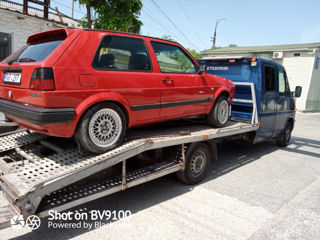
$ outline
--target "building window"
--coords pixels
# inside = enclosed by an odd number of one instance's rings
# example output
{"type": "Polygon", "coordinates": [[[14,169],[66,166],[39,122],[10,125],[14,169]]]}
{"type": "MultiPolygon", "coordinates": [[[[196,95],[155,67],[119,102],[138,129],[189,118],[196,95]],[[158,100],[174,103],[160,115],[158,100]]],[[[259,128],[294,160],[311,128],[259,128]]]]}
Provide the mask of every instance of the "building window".
{"type": "Polygon", "coordinates": [[[294,54],[293,52],[293,57],[300,57],[301,56],[300,52],[295,52],[294,54]]]}

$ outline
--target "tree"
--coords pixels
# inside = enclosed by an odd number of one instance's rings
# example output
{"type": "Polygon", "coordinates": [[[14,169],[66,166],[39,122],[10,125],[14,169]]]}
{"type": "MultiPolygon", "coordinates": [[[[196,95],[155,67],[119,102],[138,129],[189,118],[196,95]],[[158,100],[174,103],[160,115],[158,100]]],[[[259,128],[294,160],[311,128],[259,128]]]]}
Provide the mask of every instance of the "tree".
{"type": "Polygon", "coordinates": [[[142,9],[142,0],[79,0],[79,4],[86,4],[87,10],[87,16],[88,28],[90,28],[91,18],[90,8],[92,7],[97,15],[94,23],[94,27],[97,28],[109,30],[114,30],[128,32],[132,32],[136,33],[140,31],[142,23],[138,18],[140,14],[140,10],[142,9]]]}
{"type": "Polygon", "coordinates": [[[101,0],[73,0],[75,1],[79,1],[79,4],[87,6],[86,7],[87,13],[86,18],[87,22],[83,22],[82,27],[86,27],[90,29],[92,28],[91,10],[91,7],[95,8],[102,4],[103,1],[101,0]]]}
{"type": "Polygon", "coordinates": [[[161,38],[165,40],[174,41],[176,41],[169,35],[163,35],[161,38]]]}
{"type": "Polygon", "coordinates": [[[229,44],[228,47],[238,47],[238,45],[236,44],[229,44]]]}
{"type": "Polygon", "coordinates": [[[196,50],[187,48],[187,50],[195,59],[199,59],[202,58],[202,55],[198,52],[196,50]]]}

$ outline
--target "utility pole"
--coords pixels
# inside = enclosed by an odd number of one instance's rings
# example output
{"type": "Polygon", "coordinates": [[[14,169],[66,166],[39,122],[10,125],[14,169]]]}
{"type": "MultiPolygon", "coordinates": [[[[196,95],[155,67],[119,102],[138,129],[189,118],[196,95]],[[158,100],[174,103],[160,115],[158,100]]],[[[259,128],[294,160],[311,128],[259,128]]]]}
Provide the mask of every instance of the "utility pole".
{"type": "Polygon", "coordinates": [[[72,20],[74,17],[74,0],[72,0],[72,20]]]}
{"type": "Polygon", "coordinates": [[[219,18],[221,19],[217,19],[215,26],[215,29],[213,38],[212,42],[213,40],[213,47],[211,48],[215,49],[216,45],[216,37],[217,27],[219,23],[220,22],[224,20],[226,20],[226,18],[219,18]]]}

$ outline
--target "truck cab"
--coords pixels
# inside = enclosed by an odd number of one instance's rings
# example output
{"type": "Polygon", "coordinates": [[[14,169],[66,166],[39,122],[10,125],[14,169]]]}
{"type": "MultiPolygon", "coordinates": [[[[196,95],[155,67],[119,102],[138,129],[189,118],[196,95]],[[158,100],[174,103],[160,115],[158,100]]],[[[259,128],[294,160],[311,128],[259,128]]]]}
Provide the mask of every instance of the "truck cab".
{"type": "MultiPolygon", "coordinates": [[[[235,82],[249,82],[254,84],[256,96],[257,110],[259,121],[259,128],[255,133],[253,141],[255,143],[270,138],[276,138],[279,146],[287,145],[289,141],[294,126],[295,116],[295,97],[301,96],[301,87],[297,86],[295,92],[291,92],[285,68],[281,64],[261,58],[243,57],[226,57],[224,58],[219,57],[215,58],[208,58],[200,60],[200,64],[204,65],[207,73],[227,78],[235,82]]],[[[243,102],[238,102],[237,99],[250,99],[252,95],[249,87],[238,84],[232,105],[232,111],[231,118],[246,121],[250,120],[252,116],[252,104],[243,102]]]]}

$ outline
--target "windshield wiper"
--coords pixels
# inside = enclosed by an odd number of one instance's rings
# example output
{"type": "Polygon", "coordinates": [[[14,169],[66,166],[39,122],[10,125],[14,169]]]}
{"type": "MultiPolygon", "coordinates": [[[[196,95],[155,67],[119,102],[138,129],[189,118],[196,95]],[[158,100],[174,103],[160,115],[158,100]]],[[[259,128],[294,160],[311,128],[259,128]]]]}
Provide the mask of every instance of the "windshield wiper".
{"type": "Polygon", "coordinates": [[[21,58],[21,60],[20,58],[18,62],[34,62],[37,60],[30,58],[21,58]]]}

